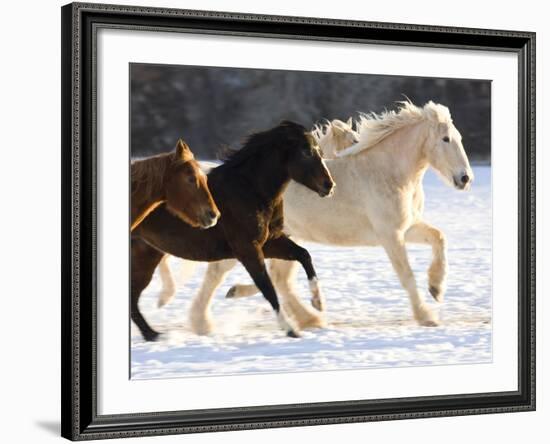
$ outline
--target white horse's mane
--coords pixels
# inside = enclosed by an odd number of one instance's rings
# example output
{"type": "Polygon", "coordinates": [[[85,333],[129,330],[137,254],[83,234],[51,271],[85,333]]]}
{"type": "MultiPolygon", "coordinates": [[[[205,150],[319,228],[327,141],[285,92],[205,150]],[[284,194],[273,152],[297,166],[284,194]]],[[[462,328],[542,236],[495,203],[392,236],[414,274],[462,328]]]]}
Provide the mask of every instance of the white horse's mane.
{"type": "Polygon", "coordinates": [[[423,107],[418,107],[408,100],[398,102],[398,110],[384,111],[379,114],[373,113],[361,114],[356,124],[359,135],[359,142],[339,152],[336,157],[343,157],[353,155],[370,148],[403,127],[423,121],[427,120],[436,123],[452,123],[452,120],[449,109],[445,106],[431,101],[427,102],[423,107]]]}
{"type": "Polygon", "coordinates": [[[335,128],[341,129],[343,131],[349,131],[351,124],[351,117],[348,122],[344,122],[337,119],[331,120],[333,121],[325,120],[323,124],[316,123],[311,131],[311,134],[315,139],[318,142],[332,130],[335,128]]]}
{"type": "Polygon", "coordinates": [[[331,122],[327,120],[322,124],[316,123],[313,128],[311,132],[311,135],[315,138],[316,142],[319,142],[323,136],[325,136],[330,129],[331,127],[331,122]]]}

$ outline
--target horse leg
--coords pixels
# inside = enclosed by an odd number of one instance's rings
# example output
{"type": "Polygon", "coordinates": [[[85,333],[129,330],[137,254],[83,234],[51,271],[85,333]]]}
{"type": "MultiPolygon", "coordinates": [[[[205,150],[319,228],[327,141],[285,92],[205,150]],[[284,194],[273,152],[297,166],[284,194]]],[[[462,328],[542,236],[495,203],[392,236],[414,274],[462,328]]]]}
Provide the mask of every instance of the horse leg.
{"type": "Polygon", "coordinates": [[[293,326],[290,320],[281,308],[272,282],[266,270],[263,252],[256,246],[250,246],[250,248],[244,248],[241,246],[240,251],[236,252],[236,256],[243,265],[253,280],[255,284],[260,290],[265,298],[270,304],[276,313],[279,324],[283,330],[285,330],[288,336],[296,338],[299,337],[299,329],[295,326],[293,326]]]}
{"type": "Polygon", "coordinates": [[[165,254],[158,265],[158,269],[161,282],[161,291],[158,298],[158,307],[160,308],[170,302],[174,297],[176,293],[176,284],[168,262],[169,255],[165,254]]]}
{"type": "Polygon", "coordinates": [[[295,261],[291,261],[275,259],[270,259],[269,274],[279,295],[281,294],[282,304],[286,312],[292,315],[299,325],[300,329],[309,328],[319,328],[326,327],[326,321],[324,316],[317,310],[308,305],[304,305],[297,294],[294,284],[296,277],[297,267],[298,263],[295,261]]]}
{"type": "MultiPolygon", "coordinates": [[[[326,327],[326,321],[324,317],[310,307],[302,303],[296,292],[294,284],[296,278],[297,262],[293,261],[274,259],[269,260],[269,273],[276,291],[281,297],[282,305],[286,312],[294,317],[300,329],[309,328],[319,328],[326,327]]],[[[226,296],[228,298],[238,298],[251,296],[257,294],[260,290],[253,284],[236,284],[230,288],[226,296]]]]}
{"type": "Polygon", "coordinates": [[[252,296],[260,292],[257,286],[253,284],[234,284],[228,291],[225,298],[240,298],[252,296]]]}
{"type": "Polygon", "coordinates": [[[211,301],[217,288],[221,285],[227,274],[238,262],[233,259],[209,263],[203,282],[200,289],[191,304],[189,317],[192,329],[196,334],[205,335],[211,332],[213,328],[210,312],[211,301]]]}
{"type": "MultiPolygon", "coordinates": [[[[162,259],[158,266],[159,274],[162,286],[157,305],[160,308],[172,301],[175,297],[177,288],[175,280],[168,261],[169,255],[165,255],[162,259]]],[[[180,283],[190,278],[195,268],[197,262],[181,259],[180,283]]]]}
{"type": "Polygon", "coordinates": [[[265,257],[287,260],[288,261],[296,260],[301,264],[305,271],[309,282],[309,286],[312,294],[312,304],[318,311],[323,311],[325,303],[313,265],[309,252],[304,248],[300,246],[286,236],[282,235],[280,237],[267,241],[263,248],[265,257]]]}
{"type": "Polygon", "coordinates": [[[140,311],[138,303],[142,292],[151,281],[154,271],[164,254],[139,239],[133,238],[131,241],[131,318],[137,326],[145,340],[150,341],[155,341],[158,337],[159,333],[152,329],[146,321],[140,311]]]}
{"type": "Polygon", "coordinates": [[[423,297],[418,291],[414,275],[410,266],[405,248],[404,237],[401,233],[394,233],[380,240],[399,278],[402,285],[408,293],[414,316],[419,324],[425,326],[436,326],[440,324],[436,315],[427,305],[423,297]]]}
{"type": "Polygon", "coordinates": [[[429,292],[437,302],[442,302],[446,288],[446,279],[448,270],[447,259],[447,247],[446,238],[443,232],[436,228],[424,222],[418,222],[409,228],[405,235],[405,240],[408,242],[428,244],[432,246],[432,261],[428,271],[429,292]]]}

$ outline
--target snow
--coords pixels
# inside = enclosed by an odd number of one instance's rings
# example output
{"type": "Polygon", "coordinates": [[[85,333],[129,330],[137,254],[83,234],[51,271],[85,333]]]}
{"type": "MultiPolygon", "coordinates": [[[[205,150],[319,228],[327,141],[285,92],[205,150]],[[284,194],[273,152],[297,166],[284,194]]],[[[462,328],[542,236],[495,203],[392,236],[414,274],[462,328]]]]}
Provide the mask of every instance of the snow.
{"type": "MultiPolygon", "coordinates": [[[[162,334],[158,342],[145,342],[133,323],[131,331],[131,379],[140,379],[239,374],[338,370],[368,368],[487,363],[492,361],[492,246],[491,171],[490,166],[478,166],[474,168],[475,180],[470,192],[460,192],[448,187],[432,172],[427,173],[424,183],[426,197],[425,220],[443,230],[447,237],[449,266],[448,287],[443,304],[436,304],[427,291],[427,271],[431,258],[431,250],[428,246],[408,245],[409,259],[417,280],[418,288],[425,293],[430,305],[439,310],[442,327],[420,327],[414,322],[406,293],[400,285],[387,257],[381,248],[344,248],[313,244],[304,244],[311,254],[327,300],[328,328],[303,331],[302,339],[289,338],[278,328],[275,315],[261,295],[233,300],[224,297],[230,286],[236,283],[250,283],[250,278],[240,265],[233,270],[215,295],[212,308],[215,330],[208,336],[198,336],[191,331],[187,320],[189,305],[201,283],[206,264],[197,264],[195,273],[178,286],[177,298],[159,310],[157,304],[160,283],[157,273],[140,298],[140,307],[149,323],[162,334]]],[[[305,275],[301,272],[299,279],[300,295],[308,302],[310,297],[305,275]]],[[[177,279],[181,277],[179,271],[182,262],[171,257],[172,268],[177,279]]]]}

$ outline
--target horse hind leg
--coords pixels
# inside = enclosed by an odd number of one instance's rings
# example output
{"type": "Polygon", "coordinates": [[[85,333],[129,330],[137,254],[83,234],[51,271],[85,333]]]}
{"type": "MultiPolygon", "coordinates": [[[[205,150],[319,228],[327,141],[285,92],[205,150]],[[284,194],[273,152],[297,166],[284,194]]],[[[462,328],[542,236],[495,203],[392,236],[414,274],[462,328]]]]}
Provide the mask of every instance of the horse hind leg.
{"type": "Polygon", "coordinates": [[[139,299],[143,291],[151,281],[154,271],[164,254],[150,246],[140,239],[133,238],[131,242],[131,318],[139,329],[143,337],[147,341],[153,341],[157,339],[160,334],[151,328],[143,316],[139,309],[139,299]]]}
{"type": "Polygon", "coordinates": [[[272,279],[277,292],[281,297],[282,304],[285,309],[296,321],[299,325],[299,329],[312,328],[321,328],[326,326],[326,320],[322,314],[308,306],[303,304],[296,292],[295,283],[298,267],[297,261],[291,261],[276,259],[270,259],[269,273],[272,279]]]}
{"type": "Polygon", "coordinates": [[[428,244],[432,246],[432,261],[428,270],[428,278],[429,292],[437,302],[442,302],[446,289],[446,280],[448,272],[447,257],[447,245],[446,238],[443,232],[436,228],[424,222],[420,222],[410,227],[405,236],[405,240],[408,242],[428,244]]]}
{"type": "MultiPolygon", "coordinates": [[[[157,307],[161,308],[171,302],[175,297],[177,289],[177,285],[172,273],[170,265],[168,262],[169,255],[165,255],[160,262],[158,266],[159,275],[161,282],[161,290],[158,297],[157,307]]],[[[187,280],[192,274],[195,268],[196,263],[194,262],[182,259],[181,262],[182,270],[180,279],[187,280]]]]}
{"type": "Polygon", "coordinates": [[[259,293],[260,291],[255,284],[235,284],[230,288],[226,294],[226,298],[234,298],[234,299],[238,298],[249,297],[259,293]]]}
{"type": "Polygon", "coordinates": [[[161,292],[159,293],[157,305],[160,308],[172,301],[174,299],[176,292],[176,283],[170,268],[168,261],[169,255],[164,255],[160,262],[158,266],[159,275],[161,282],[161,292]]]}

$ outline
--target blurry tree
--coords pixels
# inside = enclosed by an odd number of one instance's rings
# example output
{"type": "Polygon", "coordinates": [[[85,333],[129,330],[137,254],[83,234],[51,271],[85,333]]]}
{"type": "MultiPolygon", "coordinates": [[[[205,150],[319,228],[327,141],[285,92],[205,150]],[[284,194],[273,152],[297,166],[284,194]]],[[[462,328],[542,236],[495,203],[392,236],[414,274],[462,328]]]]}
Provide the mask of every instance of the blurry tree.
{"type": "Polygon", "coordinates": [[[173,149],[178,138],[184,138],[199,158],[215,158],[221,147],[225,145],[237,147],[247,134],[272,127],[284,119],[294,120],[308,127],[325,119],[346,119],[360,112],[377,112],[395,107],[395,102],[408,97],[417,105],[422,105],[430,99],[450,107],[455,124],[463,136],[463,142],[470,159],[486,161],[490,159],[491,139],[491,82],[487,80],[472,80],[293,71],[141,64],[131,64],[131,142],[132,156],[145,156],[173,149]]]}

